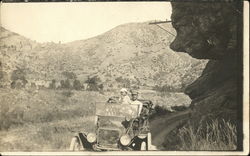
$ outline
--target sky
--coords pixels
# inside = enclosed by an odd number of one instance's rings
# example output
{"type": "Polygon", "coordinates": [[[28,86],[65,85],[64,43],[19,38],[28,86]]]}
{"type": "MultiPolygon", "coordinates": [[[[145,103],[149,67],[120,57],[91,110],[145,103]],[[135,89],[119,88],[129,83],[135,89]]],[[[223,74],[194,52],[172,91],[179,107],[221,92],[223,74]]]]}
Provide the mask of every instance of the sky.
{"type": "Polygon", "coordinates": [[[119,25],[134,22],[142,22],[156,20],[165,20],[170,18],[172,10],[170,2],[98,2],[89,3],[85,2],[86,3],[2,3],[1,10],[1,25],[5,28],[33,40],[40,42],[53,42],[58,43],[59,41],[62,43],[85,39],[93,37],[103,33],[119,25]]]}

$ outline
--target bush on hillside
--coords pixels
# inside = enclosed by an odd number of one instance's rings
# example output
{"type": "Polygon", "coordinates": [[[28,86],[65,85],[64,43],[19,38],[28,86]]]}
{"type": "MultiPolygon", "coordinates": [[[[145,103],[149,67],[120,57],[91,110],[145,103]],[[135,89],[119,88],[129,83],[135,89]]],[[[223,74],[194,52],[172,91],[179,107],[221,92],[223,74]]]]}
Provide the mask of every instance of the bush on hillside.
{"type": "Polygon", "coordinates": [[[23,124],[23,119],[24,111],[19,107],[11,108],[11,106],[7,104],[8,102],[3,99],[4,104],[1,105],[0,114],[0,130],[8,130],[11,126],[15,126],[23,124]]]}
{"type": "Polygon", "coordinates": [[[172,86],[166,84],[166,85],[161,86],[157,85],[153,87],[153,90],[161,92],[183,92],[185,88],[184,87],[178,88],[176,88],[172,86]]]}
{"type": "Polygon", "coordinates": [[[69,79],[65,79],[67,80],[61,80],[60,82],[62,90],[63,89],[71,89],[72,87],[70,83],[69,79]]]}
{"type": "Polygon", "coordinates": [[[77,77],[75,73],[73,72],[69,72],[65,71],[61,73],[63,74],[62,75],[66,77],[64,78],[71,79],[76,79],[77,77]]]}
{"type": "Polygon", "coordinates": [[[83,89],[83,87],[80,81],[78,80],[74,80],[73,87],[73,89],[78,90],[79,90],[83,89]]]}
{"type": "Polygon", "coordinates": [[[66,97],[70,97],[74,95],[74,93],[70,90],[66,91],[64,91],[63,90],[62,95],[66,97]]]}
{"type": "Polygon", "coordinates": [[[52,89],[56,89],[56,80],[53,79],[51,83],[49,84],[49,88],[52,89]]]}
{"type": "Polygon", "coordinates": [[[21,80],[25,80],[25,74],[26,76],[24,69],[17,68],[19,69],[14,70],[11,75],[11,79],[12,81],[21,80]]]}
{"type": "Polygon", "coordinates": [[[94,76],[92,77],[88,77],[88,79],[84,82],[88,84],[87,90],[92,91],[99,91],[103,90],[103,86],[104,87],[102,83],[100,78],[98,76],[94,76]]]}
{"type": "Polygon", "coordinates": [[[7,77],[7,73],[3,71],[1,71],[1,61],[0,64],[0,88],[2,88],[6,82],[5,82],[4,78],[7,77]]]}
{"type": "Polygon", "coordinates": [[[117,77],[115,80],[119,83],[120,83],[122,87],[126,88],[130,88],[131,84],[130,80],[128,78],[124,78],[120,76],[121,77],[117,77]]]}
{"type": "Polygon", "coordinates": [[[28,82],[25,77],[26,75],[24,69],[23,69],[17,68],[19,69],[14,70],[11,75],[11,81],[12,79],[11,86],[12,89],[17,88],[21,88],[25,87],[25,86],[28,82]]]}

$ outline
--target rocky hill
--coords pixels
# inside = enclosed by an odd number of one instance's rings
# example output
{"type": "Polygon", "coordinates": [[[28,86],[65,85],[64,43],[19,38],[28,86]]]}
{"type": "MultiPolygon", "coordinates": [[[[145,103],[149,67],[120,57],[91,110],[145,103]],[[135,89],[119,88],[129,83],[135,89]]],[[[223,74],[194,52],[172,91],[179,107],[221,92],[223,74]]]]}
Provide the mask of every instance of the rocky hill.
{"type": "MultiPolygon", "coordinates": [[[[209,2],[205,5],[202,3],[189,2],[185,3],[172,2],[173,11],[172,16],[173,25],[177,32],[177,36],[170,46],[174,50],[179,52],[182,51],[187,53],[195,58],[204,59],[210,59],[206,67],[201,76],[186,88],[185,92],[192,100],[191,106],[193,111],[190,118],[189,123],[196,128],[203,124],[211,122],[211,120],[223,120],[231,122],[237,126],[237,150],[242,150],[242,68],[242,17],[241,2],[237,1],[233,1],[229,2],[223,2],[217,3],[209,2]]],[[[166,147],[169,149],[176,149],[180,140],[175,137],[181,132],[175,130],[166,137],[166,147]]]]}
{"type": "Polygon", "coordinates": [[[106,89],[109,88],[120,87],[129,84],[129,87],[134,85],[139,86],[147,86],[151,87],[160,86],[176,90],[181,89],[192,82],[200,76],[207,62],[206,60],[197,60],[184,53],[176,53],[168,47],[173,40],[176,33],[171,24],[167,24],[151,25],[147,22],[143,23],[131,23],[118,26],[107,32],[98,36],[89,39],[76,41],[69,43],[62,44],[58,43],[38,43],[2,28],[0,38],[1,39],[0,46],[1,53],[0,57],[1,65],[1,72],[2,86],[8,86],[13,79],[13,71],[20,71],[25,75],[25,79],[29,82],[39,82],[47,86],[53,79],[57,82],[66,78],[64,73],[73,73],[78,80],[83,83],[90,77],[97,76],[100,78],[106,89]],[[44,81],[43,83],[39,81],[44,81]]]}

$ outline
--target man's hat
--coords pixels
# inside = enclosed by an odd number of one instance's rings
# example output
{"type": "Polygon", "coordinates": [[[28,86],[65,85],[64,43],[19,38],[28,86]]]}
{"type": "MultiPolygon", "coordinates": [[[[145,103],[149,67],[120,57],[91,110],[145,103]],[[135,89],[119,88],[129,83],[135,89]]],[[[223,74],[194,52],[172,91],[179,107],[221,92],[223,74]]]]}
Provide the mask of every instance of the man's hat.
{"type": "Polygon", "coordinates": [[[136,90],[131,90],[131,95],[138,95],[140,93],[136,90]]]}

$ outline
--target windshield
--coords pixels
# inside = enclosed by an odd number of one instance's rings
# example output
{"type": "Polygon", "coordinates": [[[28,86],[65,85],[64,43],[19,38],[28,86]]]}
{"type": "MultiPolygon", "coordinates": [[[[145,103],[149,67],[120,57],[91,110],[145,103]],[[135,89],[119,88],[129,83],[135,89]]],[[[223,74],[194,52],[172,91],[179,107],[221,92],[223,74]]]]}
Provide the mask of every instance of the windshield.
{"type": "Polygon", "coordinates": [[[104,128],[124,128],[124,126],[122,124],[123,121],[125,121],[125,118],[124,117],[120,117],[106,116],[98,116],[98,126],[104,128]]]}
{"type": "Polygon", "coordinates": [[[107,104],[100,103],[96,105],[96,115],[101,116],[109,116],[124,117],[128,119],[134,118],[137,117],[138,111],[138,107],[137,105],[123,104],[107,104]]]}

